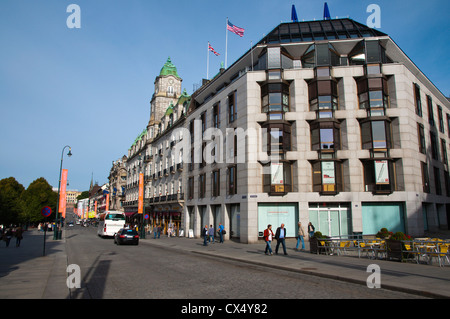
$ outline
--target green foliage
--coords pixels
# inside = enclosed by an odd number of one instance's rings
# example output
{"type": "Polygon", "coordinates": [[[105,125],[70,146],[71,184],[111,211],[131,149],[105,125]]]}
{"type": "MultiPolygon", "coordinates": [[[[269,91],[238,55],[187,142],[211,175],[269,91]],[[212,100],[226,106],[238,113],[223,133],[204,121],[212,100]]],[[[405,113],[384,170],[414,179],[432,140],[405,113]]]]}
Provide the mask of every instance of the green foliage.
{"type": "Polygon", "coordinates": [[[392,232],[390,232],[386,229],[388,228],[381,228],[381,229],[376,235],[377,238],[383,238],[381,239],[388,238],[392,235],[392,232]]]}
{"type": "Polygon", "coordinates": [[[53,192],[52,188],[44,178],[39,178],[30,184],[26,190],[14,177],[11,177],[0,180],[0,224],[7,225],[33,222],[37,222],[43,220],[43,216],[41,215],[41,211],[44,206],[50,206],[53,212],[56,211],[57,193],[53,192]]]}
{"type": "Polygon", "coordinates": [[[325,236],[324,237],[320,231],[318,231],[314,233],[314,237],[319,238],[324,238],[325,236]]]}
{"type": "Polygon", "coordinates": [[[55,214],[56,208],[56,204],[58,195],[52,189],[52,188],[45,179],[41,177],[32,182],[27,189],[23,192],[22,197],[22,210],[20,215],[23,222],[34,222],[41,221],[43,218],[41,214],[42,207],[49,206],[53,211],[52,215],[55,214]]]}
{"type": "Polygon", "coordinates": [[[24,186],[18,183],[14,177],[11,177],[0,180],[0,223],[4,225],[14,224],[19,222],[19,214],[21,210],[22,205],[20,200],[21,196],[24,191],[24,186]]]}

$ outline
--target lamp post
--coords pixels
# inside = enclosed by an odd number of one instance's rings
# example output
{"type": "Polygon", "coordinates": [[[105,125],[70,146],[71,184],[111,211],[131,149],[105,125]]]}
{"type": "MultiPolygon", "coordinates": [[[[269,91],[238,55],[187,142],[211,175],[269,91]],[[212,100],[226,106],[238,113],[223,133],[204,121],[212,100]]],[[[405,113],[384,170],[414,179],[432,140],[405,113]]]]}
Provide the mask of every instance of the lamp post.
{"type": "MultiPolygon", "coordinates": [[[[61,159],[59,176],[58,193],[58,197],[56,205],[56,211],[55,226],[53,240],[61,239],[59,235],[59,229],[58,225],[59,215],[59,208],[60,192],[61,180],[62,168],[64,151],[67,147],[69,148],[69,152],[67,154],[68,157],[71,157],[72,155],[70,146],[66,145],[63,149],[62,152],[61,159]]],[[[61,221],[59,221],[59,226],[61,225],[61,221]]]]}

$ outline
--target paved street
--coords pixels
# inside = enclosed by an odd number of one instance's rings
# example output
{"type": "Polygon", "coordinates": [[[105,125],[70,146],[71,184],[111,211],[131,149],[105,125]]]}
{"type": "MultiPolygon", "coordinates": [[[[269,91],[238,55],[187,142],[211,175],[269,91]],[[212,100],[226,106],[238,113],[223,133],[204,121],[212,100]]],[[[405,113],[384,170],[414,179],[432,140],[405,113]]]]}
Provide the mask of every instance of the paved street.
{"type": "MultiPolygon", "coordinates": [[[[334,280],[329,278],[339,278],[339,272],[345,276],[344,268],[363,278],[369,275],[359,263],[366,260],[348,257],[318,256],[289,249],[290,256],[264,256],[262,244],[246,245],[233,242],[218,243],[203,247],[200,239],[170,238],[153,239],[150,235],[137,246],[116,246],[111,239],[103,239],[96,235],[97,228],[76,226],[65,229],[62,241],[53,241],[51,233],[47,235],[46,256],[42,257],[43,233],[33,230],[26,232],[21,248],[17,248],[11,243],[10,248],[0,247],[0,287],[0,298],[19,299],[23,298],[50,299],[205,299],[255,299],[352,298],[423,298],[418,294],[409,294],[389,289],[371,289],[351,278],[347,280],[334,280]],[[66,283],[67,274],[66,267],[74,263],[80,267],[81,288],[68,289],[66,283]],[[341,270],[327,276],[308,274],[329,267],[341,270]],[[291,265],[298,265],[298,270],[291,265]]],[[[391,269],[386,273],[409,281],[417,278],[391,269]]],[[[425,265],[412,265],[439,272],[446,275],[450,268],[442,269],[438,267],[425,265]]],[[[389,262],[389,266],[411,266],[404,264],[389,262]]]]}
{"type": "MultiPolygon", "coordinates": [[[[165,247],[153,246],[152,242],[158,241],[151,238],[144,240],[137,246],[118,246],[113,243],[113,239],[104,239],[96,236],[96,228],[76,226],[66,232],[68,263],[80,265],[82,277],[81,289],[72,289],[71,298],[175,298],[200,298],[204,299],[237,298],[263,299],[268,298],[384,298],[392,297],[401,298],[415,298],[416,296],[379,289],[369,289],[364,286],[302,274],[212,257],[185,251],[175,250],[165,247]]],[[[274,263],[283,263],[283,256],[272,256],[274,263]]],[[[192,245],[201,247],[201,240],[191,240],[192,245]]],[[[176,242],[179,238],[171,238],[176,242]]],[[[213,244],[220,248],[219,244],[213,244]]]]}

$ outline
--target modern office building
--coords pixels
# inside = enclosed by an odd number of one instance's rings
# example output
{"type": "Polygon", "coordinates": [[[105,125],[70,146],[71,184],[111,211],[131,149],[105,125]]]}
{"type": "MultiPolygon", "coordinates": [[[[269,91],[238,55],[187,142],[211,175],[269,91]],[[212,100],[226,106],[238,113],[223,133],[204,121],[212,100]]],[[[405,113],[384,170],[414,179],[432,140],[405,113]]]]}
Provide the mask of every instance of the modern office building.
{"type": "Polygon", "coordinates": [[[199,237],[202,226],[224,224],[229,236],[239,238],[242,243],[256,242],[269,223],[277,227],[284,222],[288,236],[296,236],[298,220],[305,226],[311,221],[317,230],[327,235],[375,234],[382,227],[416,236],[428,229],[432,230],[449,225],[450,191],[447,150],[450,140],[450,102],[418,68],[388,35],[349,19],[281,23],[233,64],[197,90],[191,97],[184,124],[191,137],[190,163],[184,163],[185,181],[183,227],[187,232],[190,228],[199,237]]]}

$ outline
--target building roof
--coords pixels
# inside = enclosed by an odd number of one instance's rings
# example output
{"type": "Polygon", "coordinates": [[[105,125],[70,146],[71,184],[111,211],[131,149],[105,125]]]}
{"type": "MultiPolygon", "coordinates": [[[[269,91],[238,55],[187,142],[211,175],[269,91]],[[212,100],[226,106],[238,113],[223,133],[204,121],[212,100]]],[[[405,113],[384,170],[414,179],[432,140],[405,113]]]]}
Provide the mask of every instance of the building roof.
{"type": "Polygon", "coordinates": [[[307,42],[323,40],[348,39],[383,36],[386,36],[386,34],[378,30],[370,28],[367,26],[348,18],[344,19],[324,20],[297,22],[281,23],[259,42],[259,44],[281,43],[300,42],[307,42]]]}
{"type": "Polygon", "coordinates": [[[176,66],[173,64],[172,63],[170,58],[169,56],[166,62],[162,68],[160,72],[160,76],[166,76],[171,75],[181,79],[178,74],[176,66]]]}

